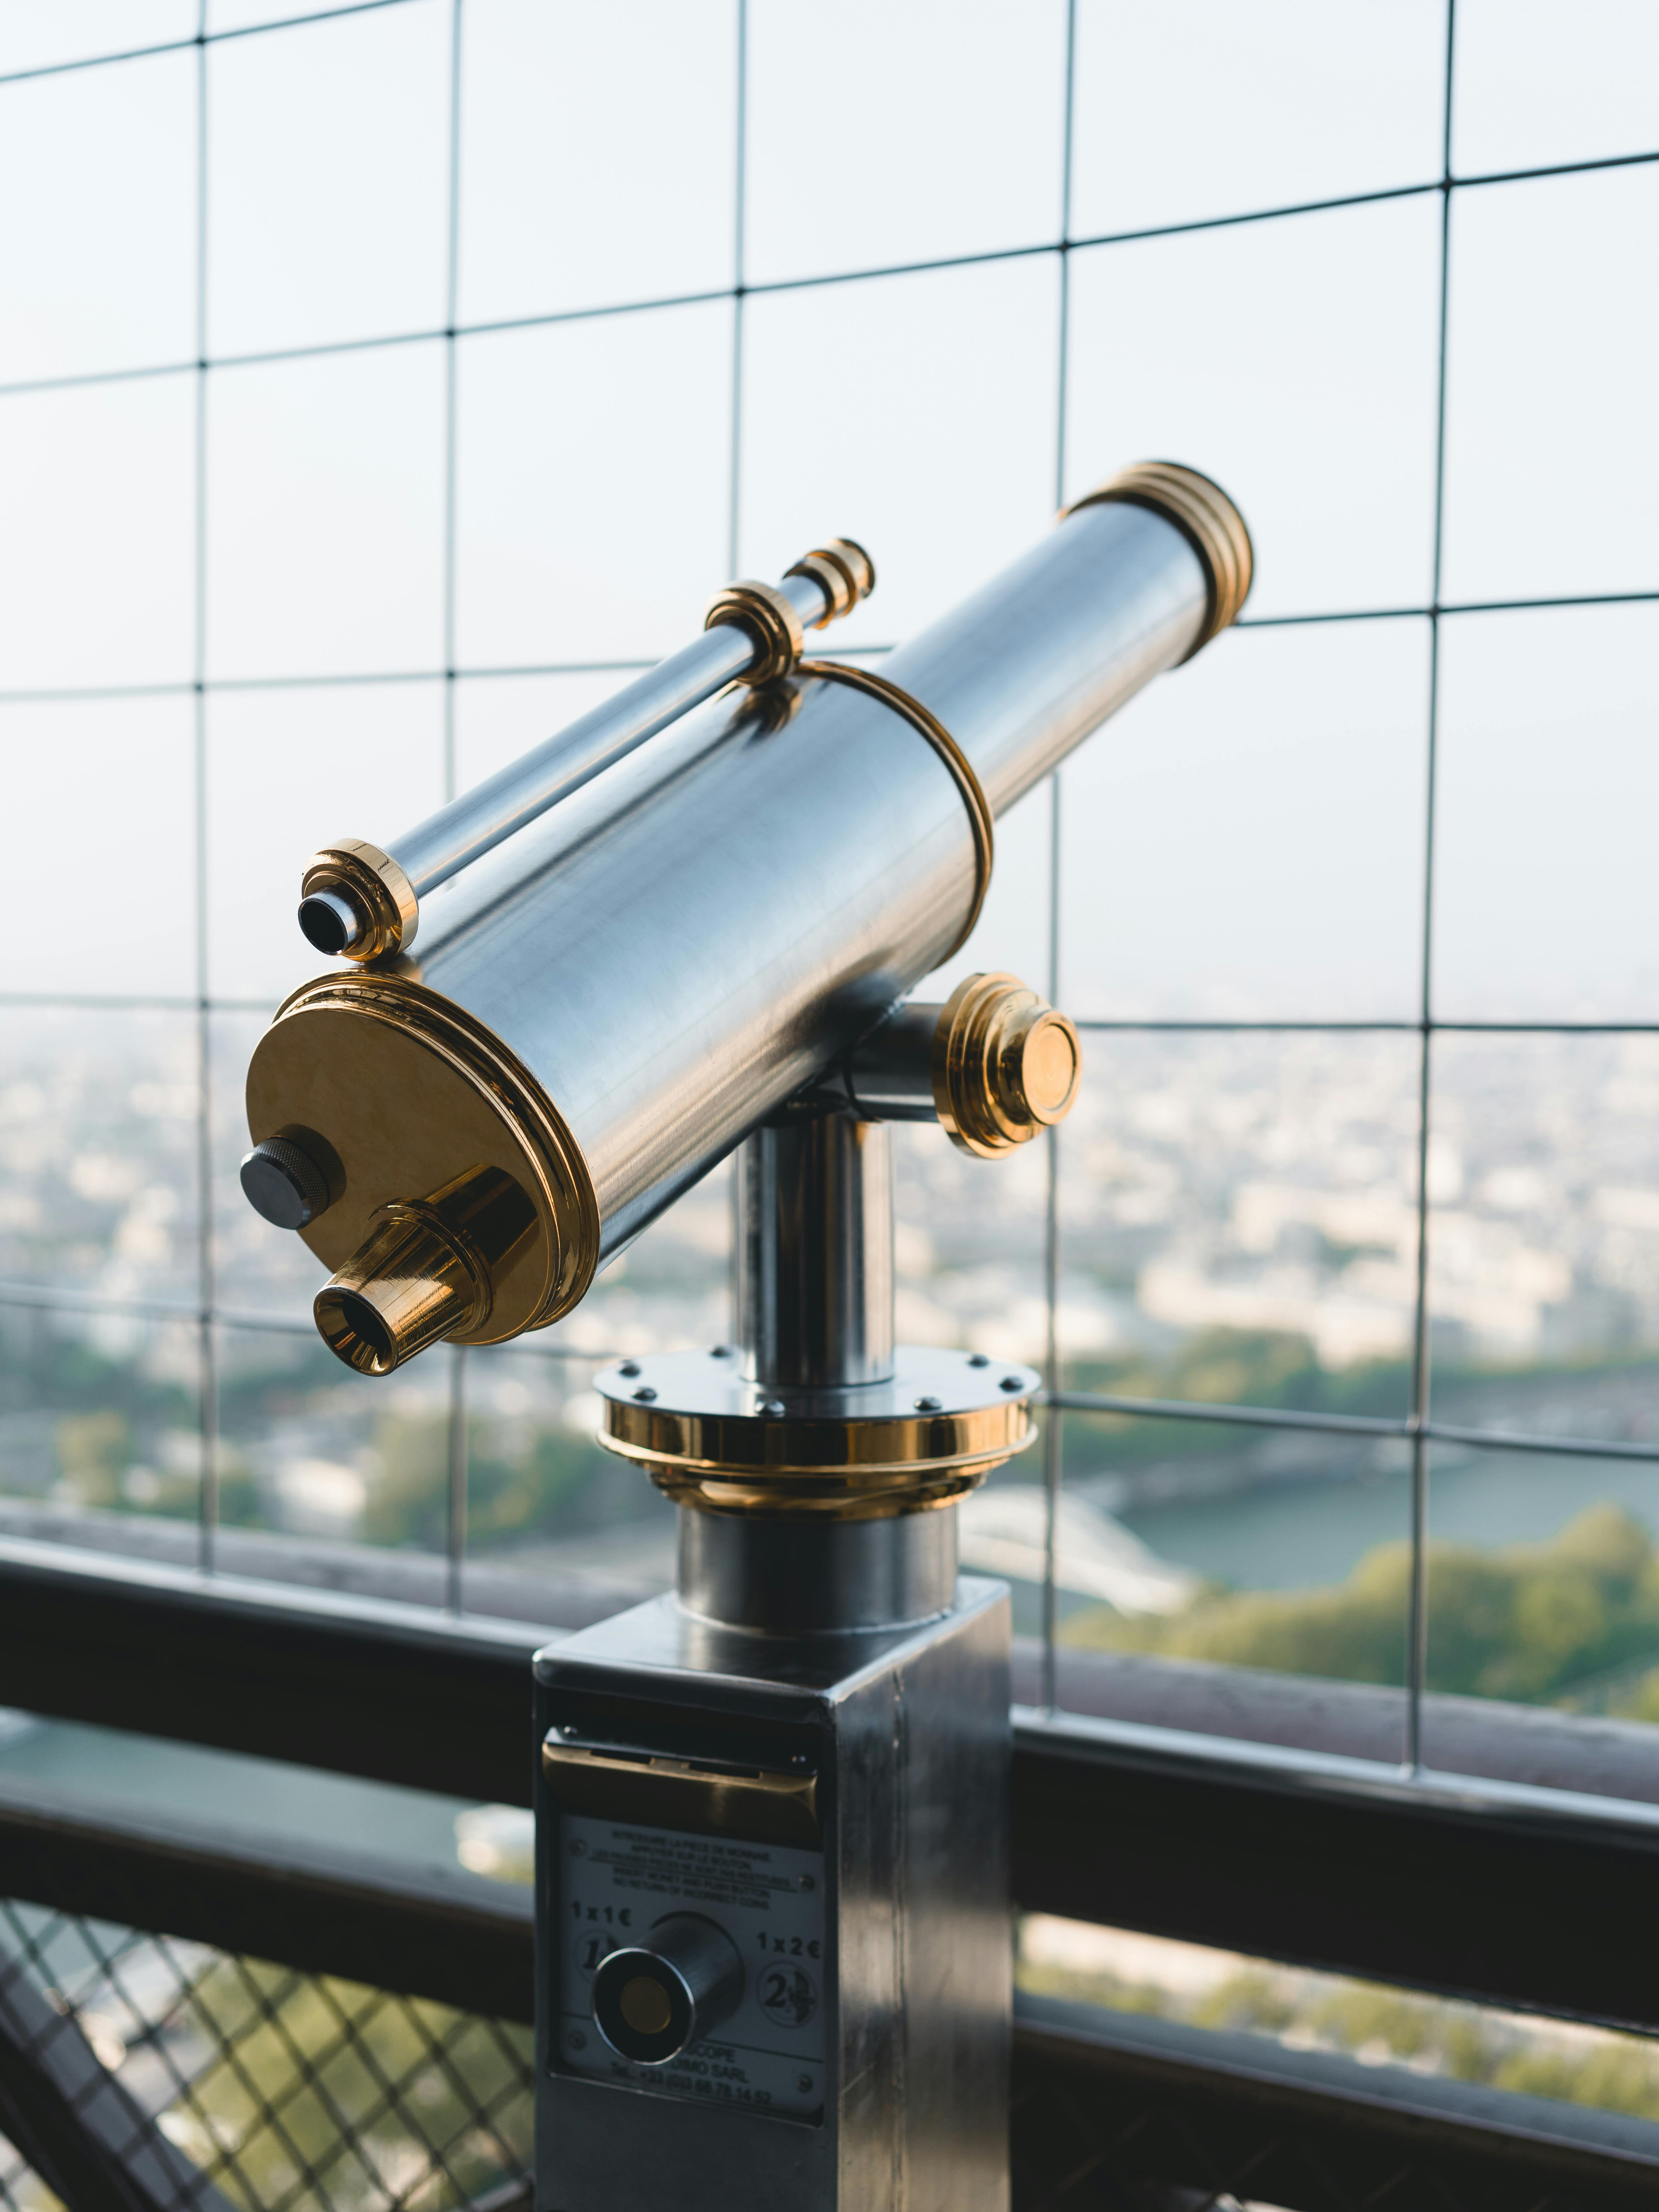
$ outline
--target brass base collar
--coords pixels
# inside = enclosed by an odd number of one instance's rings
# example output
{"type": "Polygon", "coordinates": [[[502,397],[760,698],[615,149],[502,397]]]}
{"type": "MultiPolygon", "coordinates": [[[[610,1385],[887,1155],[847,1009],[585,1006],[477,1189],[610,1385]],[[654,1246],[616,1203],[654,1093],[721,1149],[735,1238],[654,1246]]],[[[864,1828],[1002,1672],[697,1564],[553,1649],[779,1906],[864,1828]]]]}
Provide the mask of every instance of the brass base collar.
{"type": "Polygon", "coordinates": [[[1093,503],[1122,501],[1147,507],[1172,523],[1192,544],[1204,568],[1210,590],[1206,623],[1184,659],[1190,659],[1212,638],[1235,621],[1249,594],[1253,579],[1253,544],[1243,518],[1227,495],[1212,479],[1188,467],[1166,461],[1146,461],[1132,465],[1062,510],[1061,520],[1093,503]]]}
{"type": "Polygon", "coordinates": [[[1036,1437],[1029,1402],[1041,1379],[1033,1370],[934,1347],[900,1346],[890,1382],[843,1389],[775,1390],[745,1379],[732,1350],[662,1354],[605,1369],[593,1381],[605,1404],[600,1444],[642,1466],[676,1503],[702,1511],[857,1519],[890,1516],[944,1506],[963,1494],[1036,1437]]]}

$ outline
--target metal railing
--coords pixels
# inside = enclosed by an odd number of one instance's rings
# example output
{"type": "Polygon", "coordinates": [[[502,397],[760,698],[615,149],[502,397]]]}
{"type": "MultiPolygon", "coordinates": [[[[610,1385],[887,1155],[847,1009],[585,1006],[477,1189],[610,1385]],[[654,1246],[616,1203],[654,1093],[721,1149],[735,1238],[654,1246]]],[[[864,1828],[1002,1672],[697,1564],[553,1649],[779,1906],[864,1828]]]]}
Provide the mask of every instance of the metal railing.
{"type": "MultiPolygon", "coordinates": [[[[527,2147],[532,1917],[529,1889],[358,1851],[256,1844],[244,1832],[91,1806],[85,1796],[14,1777],[1,1780],[0,2056],[0,2134],[80,2212],[235,2203],[246,2211],[520,2203],[527,2147]]],[[[1282,1745],[1248,1747],[1143,1721],[1051,1717],[1016,1711],[1013,1885],[1021,1906],[1460,1996],[1659,2032],[1659,1998],[1640,1942],[1659,1860],[1659,1803],[1614,1805],[1584,1793],[1448,1776],[1403,1779],[1392,1765],[1282,1745]]],[[[1360,2206],[1634,2208],[1659,2181],[1659,2137],[1648,2124],[1318,2053],[1022,1995],[1018,2010],[1014,2140],[1018,2211],[1132,2204],[1173,2212],[1262,2200],[1292,2212],[1358,2212],[1360,2206]]],[[[473,1798],[524,1804],[530,1795],[528,1654],[557,1628],[447,1617],[431,1608],[91,1557],[17,1541],[0,1547],[0,1595],[12,1632],[0,1649],[0,1695],[55,1712],[473,1798]]]]}

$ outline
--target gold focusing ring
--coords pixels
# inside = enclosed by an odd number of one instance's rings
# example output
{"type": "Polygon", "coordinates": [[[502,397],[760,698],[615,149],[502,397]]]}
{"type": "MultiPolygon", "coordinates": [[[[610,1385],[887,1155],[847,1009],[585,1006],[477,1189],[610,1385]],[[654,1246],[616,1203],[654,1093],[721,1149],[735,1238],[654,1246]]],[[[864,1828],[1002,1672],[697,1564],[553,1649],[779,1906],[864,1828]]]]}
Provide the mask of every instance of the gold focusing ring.
{"type": "Polygon", "coordinates": [[[801,618],[787,598],[775,587],[757,581],[747,580],[732,583],[717,593],[710,603],[705,619],[705,629],[726,623],[746,629],[756,643],[757,660],[735,680],[749,686],[758,686],[792,673],[799,662],[805,641],[801,618]]]}
{"type": "Polygon", "coordinates": [[[349,957],[365,963],[391,951],[408,950],[416,933],[419,905],[406,872],[392,857],[365,841],[345,839],[312,855],[302,875],[301,898],[319,890],[343,893],[362,918],[362,933],[350,948],[349,957]]]}
{"type": "Polygon", "coordinates": [[[826,595],[826,612],[811,628],[821,629],[848,612],[860,599],[868,597],[874,586],[875,573],[872,562],[864,548],[851,539],[834,538],[803,556],[786,574],[807,575],[818,583],[826,595]]]}
{"type": "Polygon", "coordinates": [[[990,805],[975,770],[956,740],[927,708],[890,680],[866,670],[841,663],[803,659],[797,672],[843,684],[878,699],[910,723],[927,740],[953,776],[968,811],[975,846],[975,884],[971,906],[960,932],[936,964],[947,961],[959,951],[975,927],[989,889],[994,859],[994,819],[990,805]]]}
{"type": "Polygon", "coordinates": [[[1208,608],[1205,624],[1184,659],[1191,659],[1211,639],[1234,622],[1247,599],[1253,579],[1253,546],[1243,517],[1222,489],[1199,471],[1167,461],[1146,461],[1131,466],[1062,509],[1060,520],[1092,504],[1117,501],[1141,506],[1163,516],[1182,532],[1199,556],[1208,586],[1208,608]]]}

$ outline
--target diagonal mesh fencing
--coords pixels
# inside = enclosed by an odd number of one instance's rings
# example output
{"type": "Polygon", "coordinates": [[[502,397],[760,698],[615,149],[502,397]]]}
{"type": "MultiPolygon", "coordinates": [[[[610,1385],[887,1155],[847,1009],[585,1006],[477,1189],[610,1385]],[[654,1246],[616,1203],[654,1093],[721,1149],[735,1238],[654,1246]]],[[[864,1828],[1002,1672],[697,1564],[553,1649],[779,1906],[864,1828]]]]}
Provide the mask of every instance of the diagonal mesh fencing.
{"type": "MultiPolygon", "coordinates": [[[[33,2105],[44,2132],[60,2102],[71,2126],[138,2184],[147,2205],[205,2212],[284,2212],[301,2206],[325,2212],[441,2212],[480,2201],[513,2204],[526,2184],[532,2143],[532,2040],[530,2029],[343,1980],[29,1905],[0,1903],[0,2023],[13,2069],[38,2070],[33,2105]]],[[[0,2206],[40,2212],[59,2202],[9,2143],[0,2156],[0,2206]]]]}

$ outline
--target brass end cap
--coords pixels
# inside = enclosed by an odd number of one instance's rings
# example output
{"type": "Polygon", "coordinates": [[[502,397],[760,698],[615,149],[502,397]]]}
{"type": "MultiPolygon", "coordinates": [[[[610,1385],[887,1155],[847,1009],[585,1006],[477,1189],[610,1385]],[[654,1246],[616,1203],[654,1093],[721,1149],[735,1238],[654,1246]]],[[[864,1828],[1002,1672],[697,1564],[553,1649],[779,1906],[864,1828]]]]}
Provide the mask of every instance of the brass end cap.
{"type": "Polygon", "coordinates": [[[939,1119],[955,1145],[978,1158],[1000,1158],[1066,1116],[1074,1103],[1081,1075],[1080,1042],[1073,1023],[1011,974],[992,971],[966,977],[943,1006],[933,1036],[931,1087],[939,1119]]]}
{"type": "Polygon", "coordinates": [[[862,546],[849,538],[836,538],[803,556],[785,574],[809,575],[820,584],[826,595],[827,612],[812,628],[821,629],[847,614],[874,589],[875,574],[872,560],[862,546]]]}
{"type": "Polygon", "coordinates": [[[535,1226],[535,1208],[511,1176],[496,1169],[477,1165],[424,1200],[392,1203],[381,1209],[370,1237],[315,1297],[313,1313],[319,1333],[335,1355],[358,1373],[384,1376],[441,1339],[483,1328],[493,1303],[495,1271],[535,1226]]]}
{"type": "Polygon", "coordinates": [[[1132,465],[1062,509],[1061,520],[1090,505],[1116,501],[1141,506],[1162,515],[1185,535],[1203,564],[1208,584],[1208,608],[1205,625],[1183,660],[1191,659],[1210,640],[1234,622],[1246,600],[1253,581],[1254,556],[1252,541],[1242,514],[1224,490],[1210,478],[1188,466],[1155,459],[1132,465]]]}
{"type": "Polygon", "coordinates": [[[560,1318],[586,1294],[599,1260],[600,1220],[591,1172],[570,1130],[539,1084],[500,1040],[453,1002],[384,964],[333,972],[304,986],[286,1001],[252,1055],[246,1091],[249,1132],[263,1171],[251,1195],[263,1215],[292,1228],[332,1278],[313,1306],[319,1330],[342,1359],[364,1375],[386,1375],[441,1337],[468,1344],[501,1343],[560,1318]],[[289,1154],[304,1153],[313,1172],[307,1176],[289,1154]]]}
{"type": "Polygon", "coordinates": [[[711,601],[705,617],[705,629],[724,624],[734,624],[748,631],[757,647],[757,661],[736,680],[751,686],[772,682],[792,672],[800,658],[805,637],[800,617],[788,599],[774,586],[750,580],[726,585],[711,601]]]}
{"type": "Polygon", "coordinates": [[[392,856],[365,841],[347,839],[317,852],[307,863],[301,881],[301,902],[332,896],[348,908],[357,927],[337,945],[319,945],[319,950],[332,951],[359,963],[408,948],[416,936],[419,903],[408,875],[392,856]]]}

